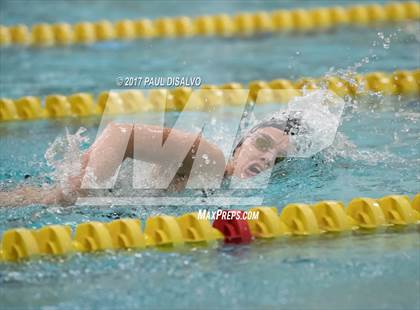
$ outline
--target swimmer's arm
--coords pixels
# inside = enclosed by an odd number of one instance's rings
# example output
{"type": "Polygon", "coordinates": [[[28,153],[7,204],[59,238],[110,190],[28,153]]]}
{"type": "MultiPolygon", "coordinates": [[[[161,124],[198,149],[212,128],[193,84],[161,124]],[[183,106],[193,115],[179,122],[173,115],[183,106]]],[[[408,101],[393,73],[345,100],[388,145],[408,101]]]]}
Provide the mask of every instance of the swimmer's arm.
{"type": "MultiPolygon", "coordinates": [[[[113,176],[125,158],[132,158],[160,165],[164,167],[180,159],[186,167],[191,165],[199,146],[200,152],[207,155],[208,160],[215,163],[212,167],[212,171],[217,171],[224,170],[225,164],[225,159],[222,151],[215,145],[207,141],[199,135],[189,133],[174,129],[151,125],[131,124],[124,124],[110,123],[99,137],[85,154],[82,159],[82,164],[84,167],[88,166],[91,172],[94,174],[98,181],[103,181],[113,176]],[[188,148],[188,152],[184,151],[188,148]]],[[[206,160],[198,156],[196,160],[198,165],[206,160]]],[[[180,172],[184,172],[181,167],[180,172]]]]}
{"type": "MultiPolygon", "coordinates": [[[[217,146],[202,138],[200,134],[194,134],[175,129],[165,128],[159,126],[147,125],[134,125],[133,134],[127,149],[126,156],[148,162],[157,164],[164,166],[178,161],[182,161],[187,170],[193,161],[199,165],[205,165],[205,161],[209,161],[216,164],[218,168],[224,169],[225,163],[225,159],[222,151],[217,146]],[[206,154],[205,158],[195,156],[198,151],[202,154],[206,154]]],[[[181,167],[179,172],[183,172],[181,167]]],[[[214,170],[215,168],[213,164],[212,169],[214,170]]]]}
{"type": "Polygon", "coordinates": [[[74,200],[68,199],[62,194],[62,190],[58,187],[43,188],[32,186],[22,186],[17,188],[10,191],[0,191],[0,207],[13,207],[34,204],[40,204],[44,205],[55,204],[59,204],[63,205],[70,204],[74,202],[74,200]]]}
{"type": "Polygon", "coordinates": [[[114,176],[118,168],[126,157],[126,149],[133,131],[133,125],[129,124],[119,124],[111,122],[104,130],[101,134],[82,157],[82,168],[83,174],[77,178],[76,183],[80,184],[86,169],[89,169],[89,172],[95,176],[97,181],[102,182],[114,176]]]}

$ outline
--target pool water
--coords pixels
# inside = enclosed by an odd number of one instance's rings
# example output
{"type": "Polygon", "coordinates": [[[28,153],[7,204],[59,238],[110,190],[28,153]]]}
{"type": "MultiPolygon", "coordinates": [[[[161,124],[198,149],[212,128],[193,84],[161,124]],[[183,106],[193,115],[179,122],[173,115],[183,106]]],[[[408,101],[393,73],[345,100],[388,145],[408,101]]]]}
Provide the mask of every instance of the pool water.
{"type": "MultiPolygon", "coordinates": [[[[258,240],[249,245],[237,246],[188,247],[169,252],[152,249],[138,252],[117,252],[33,260],[19,264],[0,264],[0,304],[5,308],[169,308],[211,308],[222,307],[247,308],[326,309],[418,309],[420,305],[420,238],[418,226],[399,230],[390,229],[371,234],[362,233],[314,238],[296,238],[267,241],[258,240]]],[[[0,50],[0,97],[16,98],[25,95],[44,96],[51,93],[98,92],[116,87],[115,81],[118,76],[200,76],[204,83],[247,82],[258,79],[297,78],[304,76],[321,76],[331,71],[350,68],[360,73],[378,70],[417,69],[420,62],[418,22],[369,28],[340,28],[329,32],[306,35],[289,34],[260,36],[252,38],[201,38],[124,42],[110,42],[92,45],[45,49],[12,47],[0,50]]],[[[283,206],[291,202],[313,202],[325,199],[348,201],[357,196],[378,197],[394,193],[413,195],[419,191],[420,171],[420,102],[419,98],[384,97],[366,93],[360,103],[347,102],[337,139],[330,148],[310,158],[290,159],[275,168],[267,188],[257,194],[261,196],[265,205],[283,206]]],[[[277,8],[279,4],[272,2],[214,2],[206,8],[201,2],[184,1],[178,4],[125,1],[117,5],[107,1],[77,2],[2,1],[0,19],[2,24],[89,20],[199,14],[277,8]],[[57,15],[51,15],[49,8],[52,4],[57,15]]],[[[67,131],[74,133],[81,127],[87,128],[86,134],[93,142],[100,122],[99,118],[84,118],[44,121],[0,123],[0,188],[12,188],[24,182],[35,185],[51,182],[51,168],[47,165],[44,155],[50,144],[67,131]]],[[[74,227],[84,221],[108,221],[124,217],[145,219],[154,214],[180,215],[201,208],[197,206],[139,206],[51,206],[35,205],[0,209],[0,233],[14,227],[36,228],[50,224],[65,224],[74,227]]],[[[329,5],[328,1],[282,2],[283,7],[329,5]]],[[[254,112],[258,118],[277,110],[279,105],[259,105],[254,112]]],[[[217,138],[223,135],[223,130],[234,130],[227,119],[214,134],[217,138]]],[[[153,122],[157,116],[153,113],[142,116],[145,122],[153,122]]],[[[175,120],[176,112],[167,116],[175,120]]]]}
{"type": "Polygon", "coordinates": [[[409,231],[333,238],[329,240],[258,241],[248,246],[226,246],[215,248],[193,248],[185,251],[167,253],[151,250],[141,252],[77,256],[67,259],[40,260],[17,265],[11,264],[2,266],[1,273],[2,288],[1,292],[2,302],[7,308],[14,306],[33,308],[62,308],[66,309],[89,308],[195,308],[199,309],[225,307],[243,308],[330,309],[416,309],[418,304],[419,269],[414,266],[418,263],[418,231],[409,231]]]}

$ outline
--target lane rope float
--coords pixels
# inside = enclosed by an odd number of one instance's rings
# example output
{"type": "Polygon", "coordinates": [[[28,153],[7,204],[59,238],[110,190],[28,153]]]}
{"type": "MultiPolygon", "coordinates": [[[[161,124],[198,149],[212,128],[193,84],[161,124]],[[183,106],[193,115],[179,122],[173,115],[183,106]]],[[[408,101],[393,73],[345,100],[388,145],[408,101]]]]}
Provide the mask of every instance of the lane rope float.
{"type": "Polygon", "coordinates": [[[416,225],[420,224],[420,193],[411,200],[407,195],[391,195],[376,199],[359,197],[349,201],[347,209],[341,201],[322,201],[314,204],[294,203],[286,205],[279,215],[276,207],[265,207],[261,206],[250,209],[250,211],[258,212],[258,218],[244,219],[240,210],[223,210],[220,216],[212,223],[208,220],[199,218],[198,213],[188,213],[178,217],[163,215],[154,216],[146,219],[144,231],[140,219],[119,219],[108,223],[96,222],[87,222],[77,225],[74,231],[68,225],[48,225],[38,229],[16,228],[3,232],[0,249],[0,261],[15,262],[38,256],[67,255],[77,252],[88,253],[109,250],[140,250],[152,247],[176,248],[180,246],[211,244],[218,241],[235,244],[251,243],[255,238],[268,239],[297,236],[307,236],[336,233],[343,234],[358,230],[369,230],[373,232],[385,227],[416,225]]]}
{"type": "Polygon", "coordinates": [[[400,22],[420,19],[420,3],[413,1],[406,2],[392,2],[382,5],[378,4],[358,5],[346,7],[325,7],[309,9],[300,9],[252,12],[244,12],[231,16],[224,14],[209,16],[188,17],[184,16],[174,17],[164,17],[153,20],[148,19],[132,20],[125,19],[114,22],[103,20],[95,22],[83,21],[73,25],[61,22],[53,24],[41,23],[36,24],[31,27],[21,24],[10,26],[0,25],[0,46],[16,45],[25,46],[35,45],[44,47],[60,45],[83,44],[92,44],[96,42],[114,40],[126,40],[160,38],[170,38],[200,36],[248,36],[260,33],[269,33],[295,31],[300,32],[323,30],[342,25],[366,26],[389,22],[400,22]]]}
{"type": "Polygon", "coordinates": [[[270,103],[286,103],[292,98],[301,94],[301,89],[315,89],[324,87],[334,92],[339,96],[349,96],[356,97],[367,92],[377,92],[388,95],[420,96],[420,69],[411,71],[402,70],[391,73],[373,72],[362,75],[357,75],[352,78],[355,82],[349,82],[339,77],[330,76],[319,79],[307,78],[302,78],[296,81],[284,79],[277,79],[270,81],[251,81],[247,86],[239,83],[233,82],[220,85],[204,85],[198,90],[186,87],[167,89],[154,89],[148,90],[147,94],[141,90],[133,89],[118,91],[106,91],[99,94],[95,100],[94,94],[86,93],[77,93],[66,96],[55,94],[47,95],[42,102],[41,98],[33,96],[26,96],[16,99],[0,98],[0,121],[9,121],[43,119],[53,119],[63,117],[80,117],[105,114],[115,115],[157,111],[182,111],[189,99],[194,101],[188,106],[200,111],[212,111],[222,105],[230,105],[234,106],[243,102],[244,98],[244,90],[249,89],[248,100],[257,104],[270,103]],[[220,90],[231,90],[225,94],[220,90]]]}

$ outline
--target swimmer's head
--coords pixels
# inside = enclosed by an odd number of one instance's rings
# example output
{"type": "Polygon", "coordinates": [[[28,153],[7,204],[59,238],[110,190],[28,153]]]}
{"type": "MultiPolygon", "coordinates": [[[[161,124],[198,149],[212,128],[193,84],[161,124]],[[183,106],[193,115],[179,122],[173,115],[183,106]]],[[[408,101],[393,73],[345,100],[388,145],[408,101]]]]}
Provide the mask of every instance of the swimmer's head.
{"type": "Polygon", "coordinates": [[[240,141],[235,148],[231,163],[231,174],[240,178],[247,178],[255,176],[263,171],[272,167],[277,163],[281,161],[287,156],[287,152],[290,146],[290,141],[289,137],[298,133],[300,129],[300,118],[282,113],[281,117],[277,116],[261,122],[252,128],[240,141]]]}

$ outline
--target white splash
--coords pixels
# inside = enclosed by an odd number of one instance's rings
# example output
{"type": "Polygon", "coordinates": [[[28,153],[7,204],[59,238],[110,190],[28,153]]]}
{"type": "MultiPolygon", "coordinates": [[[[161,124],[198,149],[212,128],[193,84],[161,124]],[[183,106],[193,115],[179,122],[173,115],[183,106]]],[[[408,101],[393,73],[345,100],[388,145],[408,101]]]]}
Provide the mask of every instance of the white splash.
{"type": "Polygon", "coordinates": [[[53,143],[51,143],[44,156],[47,162],[47,165],[53,169],[50,176],[59,185],[65,195],[70,193],[71,189],[69,182],[72,178],[79,176],[81,172],[81,157],[83,153],[81,145],[88,142],[88,137],[82,135],[87,131],[82,127],[74,134],[70,134],[66,127],[66,135],[57,137],[53,143]]]}
{"type": "Polygon", "coordinates": [[[301,123],[298,134],[290,136],[291,146],[288,151],[288,157],[309,157],[317,153],[330,146],[334,141],[338,129],[345,104],[344,100],[327,90],[318,90],[308,92],[302,96],[296,97],[289,102],[287,113],[288,117],[295,117],[299,119],[301,123]]]}

